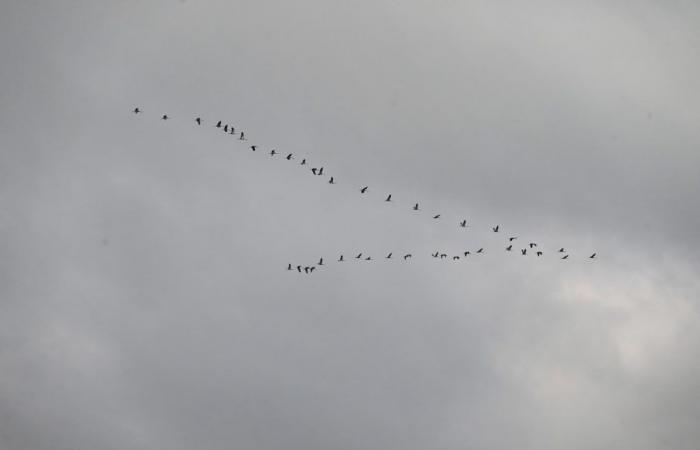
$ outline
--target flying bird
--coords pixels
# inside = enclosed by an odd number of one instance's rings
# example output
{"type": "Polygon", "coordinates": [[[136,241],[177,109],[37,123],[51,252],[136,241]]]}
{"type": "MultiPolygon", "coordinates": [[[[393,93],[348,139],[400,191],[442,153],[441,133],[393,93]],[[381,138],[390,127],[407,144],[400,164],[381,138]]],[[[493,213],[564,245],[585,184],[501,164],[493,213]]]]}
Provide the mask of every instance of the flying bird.
{"type": "Polygon", "coordinates": [[[277,154],[277,153],[274,149],[270,151],[270,155],[273,156],[276,154],[277,154]]]}
{"type": "Polygon", "coordinates": [[[323,174],[323,171],[324,167],[321,167],[318,172],[318,174],[319,176],[323,174]]]}
{"type": "Polygon", "coordinates": [[[331,184],[335,184],[334,179],[334,178],[335,177],[331,176],[328,183],[331,184]]]}
{"type": "Polygon", "coordinates": [[[435,253],[431,255],[435,258],[437,258],[439,256],[439,252],[435,252],[435,253]]]}
{"type": "Polygon", "coordinates": [[[493,229],[493,232],[498,232],[499,230],[499,225],[497,225],[491,229],[493,229]]]}
{"type": "Polygon", "coordinates": [[[516,239],[518,238],[516,237],[509,237],[509,242],[511,242],[516,239]]]}
{"type": "Polygon", "coordinates": [[[371,260],[371,256],[369,256],[365,258],[366,261],[370,261],[371,260]]]}
{"type": "Polygon", "coordinates": [[[537,246],[537,244],[535,243],[531,243],[533,242],[529,243],[529,246],[532,250],[532,248],[537,246]]]}
{"type": "Polygon", "coordinates": [[[441,215],[440,214],[436,214],[438,215],[433,216],[433,219],[439,219],[441,215]]]}
{"type": "Polygon", "coordinates": [[[287,270],[293,270],[292,267],[291,263],[289,263],[288,266],[287,270]]]}
{"type": "Polygon", "coordinates": [[[164,114],[162,117],[162,120],[167,120],[170,118],[166,115],[168,114],[164,114]]]}
{"type": "Polygon", "coordinates": [[[253,150],[251,151],[256,151],[257,146],[255,145],[251,145],[251,147],[249,147],[253,150]]]}
{"type": "Polygon", "coordinates": [[[225,126],[224,124],[223,130],[224,132],[228,132],[228,124],[226,124],[225,126]]]}
{"type": "Polygon", "coordinates": [[[447,257],[447,254],[442,253],[441,255],[440,253],[440,259],[443,259],[447,257]]]}
{"type": "Polygon", "coordinates": [[[521,250],[522,255],[526,255],[527,251],[528,250],[524,248],[522,249],[521,250]]]}
{"type": "Polygon", "coordinates": [[[368,187],[369,186],[366,186],[360,189],[361,194],[362,193],[365,193],[367,191],[368,187]]]}
{"type": "Polygon", "coordinates": [[[198,125],[201,125],[201,118],[199,117],[198,116],[195,120],[198,125]]]}
{"type": "Polygon", "coordinates": [[[315,267],[313,265],[311,268],[310,266],[310,270],[312,273],[314,269],[315,271],[315,267]]]}
{"type": "Polygon", "coordinates": [[[287,160],[291,160],[292,159],[292,155],[294,154],[291,153],[287,155],[286,158],[287,160]]]}
{"type": "Polygon", "coordinates": [[[475,253],[483,253],[483,250],[485,249],[481,248],[475,253]]]}
{"type": "Polygon", "coordinates": [[[566,259],[570,256],[568,254],[566,255],[565,255],[560,259],[566,259]]]}
{"type": "Polygon", "coordinates": [[[385,200],[386,202],[390,202],[391,200],[392,195],[390,193],[387,198],[385,200]]]}
{"type": "Polygon", "coordinates": [[[235,134],[235,129],[232,125],[230,128],[230,133],[231,135],[235,135],[236,133],[235,134]]]}
{"type": "Polygon", "coordinates": [[[142,112],[137,106],[135,109],[134,107],[133,113],[136,114],[140,114],[138,113],[142,112]]]}
{"type": "Polygon", "coordinates": [[[465,257],[471,254],[471,252],[467,251],[465,251],[464,254],[465,257]]]}
{"type": "Polygon", "coordinates": [[[356,257],[356,259],[360,259],[362,257],[362,253],[359,253],[356,257]]]}
{"type": "Polygon", "coordinates": [[[219,122],[215,125],[216,126],[214,127],[221,128],[222,124],[222,121],[218,121],[219,122]]]}
{"type": "Polygon", "coordinates": [[[320,258],[319,262],[318,263],[319,266],[323,265],[323,258],[320,258]]]}
{"type": "Polygon", "coordinates": [[[317,175],[317,171],[318,169],[314,167],[314,168],[311,169],[312,173],[315,175],[317,175]]]}
{"type": "Polygon", "coordinates": [[[305,267],[304,268],[305,273],[309,274],[307,273],[309,273],[309,269],[311,269],[307,266],[305,267]]]}
{"type": "Polygon", "coordinates": [[[298,272],[301,272],[302,270],[301,266],[299,265],[297,265],[297,268],[298,272]]]}
{"type": "Polygon", "coordinates": [[[342,254],[341,254],[338,260],[338,262],[343,262],[344,260],[344,258],[342,254]]]}
{"type": "Polygon", "coordinates": [[[589,259],[594,259],[596,257],[596,253],[593,253],[590,257],[589,255],[589,259]]]}
{"type": "Polygon", "coordinates": [[[542,256],[543,252],[541,251],[537,251],[536,253],[537,257],[538,257],[542,256]]]}
{"type": "Polygon", "coordinates": [[[245,137],[244,132],[241,132],[239,139],[240,140],[246,140],[245,137]]]}
{"type": "Polygon", "coordinates": [[[507,251],[512,251],[512,244],[507,247],[506,248],[507,251]]]}
{"type": "Polygon", "coordinates": [[[403,256],[403,259],[406,260],[409,258],[413,257],[412,256],[411,254],[407,254],[403,256]]]}
{"type": "Polygon", "coordinates": [[[420,210],[419,209],[419,204],[417,203],[413,206],[413,210],[416,211],[420,210]]]}
{"type": "Polygon", "coordinates": [[[564,248],[560,248],[558,251],[558,252],[562,253],[566,250],[564,248]]]}
{"type": "Polygon", "coordinates": [[[461,227],[465,227],[467,226],[467,222],[466,219],[462,221],[461,220],[460,225],[461,227]]]}
{"type": "Polygon", "coordinates": [[[306,159],[303,159],[300,164],[301,165],[306,165],[306,159]]]}
{"type": "Polygon", "coordinates": [[[458,256],[453,256],[453,261],[458,260],[461,258],[458,256]]]}
{"type": "Polygon", "coordinates": [[[394,253],[389,253],[386,257],[386,259],[390,259],[392,258],[392,254],[394,253]]]}

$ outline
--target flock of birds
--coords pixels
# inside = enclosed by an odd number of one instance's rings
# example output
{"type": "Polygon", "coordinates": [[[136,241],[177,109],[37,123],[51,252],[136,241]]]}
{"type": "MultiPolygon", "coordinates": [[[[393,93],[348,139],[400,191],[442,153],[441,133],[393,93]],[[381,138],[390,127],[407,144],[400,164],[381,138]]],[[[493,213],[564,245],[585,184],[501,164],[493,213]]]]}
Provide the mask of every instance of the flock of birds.
{"type": "MultiPolygon", "coordinates": [[[[234,126],[219,120],[213,127],[219,129],[224,133],[234,136],[240,141],[248,141],[244,131],[237,131],[234,126]]],[[[317,263],[310,265],[299,265],[288,263],[287,272],[295,270],[299,273],[310,274],[319,268],[325,266],[324,258],[320,258],[317,263]]],[[[458,261],[471,255],[471,251],[467,250],[459,254],[451,255],[437,251],[431,255],[434,259],[458,261]]],[[[527,256],[529,251],[538,258],[543,256],[544,252],[539,249],[537,242],[529,242],[519,249],[522,256],[527,256]]],[[[272,148],[268,153],[272,157],[279,155],[289,161],[296,160],[294,153],[283,154],[272,148]]],[[[515,236],[509,236],[504,251],[509,252],[514,252],[514,241],[519,238],[515,236]]],[[[570,255],[562,246],[556,253],[561,260],[568,260],[570,255]]],[[[315,176],[324,176],[324,166],[310,168],[311,173],[315,176]]],[[[373,261],[372,256],[359,253],[353,259],[359,261],[373,261]]],[[[202,117],[196,117],[193,122],[200,127],[203,123],[202,117]]],[[[360,194],[366,194],[370,186],[363,186],[359,188],[360,194]]],[[[467,220],[463,219],[457,223],[462,228],[468,227],[467,220]]],[[[392,251],[382,258],[388,260],[396,259],[392,251]]],[[[492,233],[497,233],[501,232],[500,225],[496,225],[491,228],[492,233]]],[[[414,256],[410,253],[400,256],[405,262],[414,256]]],[[[474,251],[475,256],[486,253],[483,247],[474,251]]],[[[421,210],[419,203],[415,203],[411,208],[414,212],[421,210]]],[[[328,178],[328,184],[337,184],[333,175],[328,178]]],[[[336,262],[341,263],[347,261],[342,253],[336,262]]],[[[144,112],[137,106],[132,112],[137,115],[144,112]]],[[[172,119],[166,114],[162,114],[161,120],[166,121],[172,119]]],[[[302,158],[299,165],[309,165],[306,158],[302,158]]],[[[249,145],[252,152],[258,151],[257,145],[249,145]]],[[[392,194],[388,194],[384,201],[392,202],[392,194]]],[[[440,219],[442,215],[438,213],[431,216],[435,220],[440,219]]],[[[598,254],[594,252],[587,258],[593,260],[598,254]]]]}

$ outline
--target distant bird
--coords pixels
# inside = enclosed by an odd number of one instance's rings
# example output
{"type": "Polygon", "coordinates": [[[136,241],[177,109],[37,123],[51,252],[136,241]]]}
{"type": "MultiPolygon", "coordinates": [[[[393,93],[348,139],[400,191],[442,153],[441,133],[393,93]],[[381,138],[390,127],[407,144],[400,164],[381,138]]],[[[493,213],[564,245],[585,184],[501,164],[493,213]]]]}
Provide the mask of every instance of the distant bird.
{"type": "Polygon", "coordinates": [[[359,253],[356,257],[356,259],[360,259],[362,257],[362,253],[359,253]]]}
{"type": "Polygon", "coordinates": [[[453,261],[458,260],[461,258],[458,256],[453,256],[453,261]]]}
{"type": "Polygon", "coordinates": [[[447,254],[442,253],[441,255],[440,253],[440,259],[443,259],[447,257],[447,254]]]}
{"type": "Polygon", "coordinates": [[[310,267],[308,266],[307,266],[305,267],[304,268],[305,273],[307,273],[308,275],[310,267]]]}
{"type": "Polygon", "coordinates": [[[134,114],[138,114],[142,112],[137,106],[136,108],[134,108],[133,112],[134,114]]]}
{"type": "Polygon", "coordinates": [[[390,259],[392,258],[392,254],[394,253],[389,253],[386,257],[386,259],[390,259]]]}
{"type": "Polygon", "coordinates": [[[303,159],[300,164],[301,165],[306,165],[306,159],[303,159]]]}
{"type": "Polygon", "coordinates": [[[543,252],[541,251],[537,251],[536,253],[537,257],[539,257],[543,255],[543,252]]]}
{"type": "Polygon", "coordinates": [[[292,153],[291,153],[287,155],[286,158],[287,160],[291,160],[293,155],[292,153]]]}
{"type": "Polygon", "coordinates": [[[226,124],[225,126],[224,124],[223,130],[224,132],[228,132],[228,124],[226,124]]]}
{"type": "Polygon", "coordinates": [[[403,259],[406,260],[407,260],[407,259],[412,257],[412,254],[407,254],[403,256],[403,259]]]}
{"type": "Polygon", "coordinates": [[[310,272],[313,272],[315,269],[315,267],[313,266],[311,267],[310,268],[310,272]]]}
{"type": "Polygon", "coordinates": [[[251,151],[256,151],[257,146],[255,145],[251,145],[251,147],[249,147],[253,150],[251,151]]]}
{"type": "Polygon", "coordinates": [[[493,232],[498,232],[499,230],[499,225],[497,225],[491,229],[493,229],[493,232]]]}
{"type": "Polygon", "coordinates": [[[235,135],[236,133],[235,134],[235,129],[232,125],[230,128],[230,133],[231,135],[235,135]]]}
{"type": "Polygon", "coordinates": [[[312,173],[315,175],[317,175],[317,171],[318,169],[314,167],[314,168],[311,169],[312,173]]]}
{"type": "Polygon", "coordinates": [[[438,215],[433,216],[433,219],[439,219],[441,215],[440,214],[436,214],[438,215]]]}
{"type": "Polygon", "coordinates": [[[273,156],[276,154],[277,154],[277,153],[274,149],[270,151],[270,155],[273,156]]]}
{"type": "Polygon", "coordinates": [[[334,179],[334,178],[335,177],[331,176],[328,183],[331,184],[335,184],[334,179]]]}
{"type": "Polygon", "coordinates": [[[565,255],[560,259],[566,259],[570,256],[568,254],[566,255],[565,255]]]}
{"type": "Polygon", "coordinates": [[[366,261],[370,261],[371,260],[371,256],[369,256],[365,258],[366,261]]]}
{"type": "Polygon", "coordinates": [[[218,122],[215,127],[220,128],[221,128],[222,124],[222,121],[218,121],[218,122]]]}
{"type": "Polygon", "coordinates": [[[239,139],[240,140],[246,140],[245,137],[244,132],[241,132],[239,139]]]}
{"type": "Polygon", "coordinates": [[[481,248],[475,253],[483,253],[483,250],[485,249],[481,248]]]}
{"type": "Polygon", "coordinates": [[[368,187],[369,186],[366,186],[360,189],[361,194],[362,193],[365,193],[367,191],[368,187]]]}
{"type": "Polygon", "coordinates": [[[323,171],[324,167],[321,167],[318,172],[318,174],[319,176],[323,174],[323,171]]]}
{"type": "Polygon", "coordinates": [[[437,258],[439,256],[439,252],[435,252],[435,253],[431,255],[435,258],[437,258]]]}
{"type": "Polygon", "coordinates": [[[507,247],[506,248],[507,251],[512,251],[512,244],[507,247]]]}
{"type": "Polygon", "coordinates": [[[293,270],[292,267],[291,263],[289,263],[288,266],[287,270],[293,270]]]}
{"type": "Polygon", "coordinates": [[[532,248],[537,246],[537,244],[535,243],[531,243],[533,242],[529,243],[529,246],[532,250],[532,248]]]}
{"type": "Polygon", "coordinates": [[[338,260],[338,262],[344,262],[344,256],[341,254],[338,260]]]}
{"type": "Polygon", "coordinates": [[[558,252],[562,253],[566,250],[564,248],[560,248],[558,251],[558,252]]]}
{"type": "Polygon", "coordinates": [[[589,255],[589,259],[593,259],[595,258],[597,253],[593,253],[590,257],[589,255]]]}
{"type": "Polygon", "coordinates": [[[518,238],[516,237],[509,237],[509,242],[511,242],[516,239],[518,238]]]}
{"type": "Polygon", "coordinates": [[[461,227],[465,227],[467,226],[467,222],[466,219],[464,220],[459,223],[461,227]]]}
{"type": "Polygon", "coordinates": [[[526,255],[527,251],[528,250],[524,248],[522,249],[521,250],[522,255],[526,255]]]}
{"type": "Polygon", "coordinates": [[[198,116],[195,120],[198,125],[201,125],[201,118],[199,117],[198,116]]]}
{"type": "Polygon", "coordinates": [[[323,265],[323,258],[320,258],[319,262],[318,263],[319,266],[323,265]]]}
{"type": "Polygon", "coordinates": [[[467,251],[465,251],[464,254],[465,257],[471,254],[471,252],[467,251]]]}
{"type": "Polygon", "coordinates": [[[413,206],[413,210],[416,211],[420,210],[419,209],[419,204],[417,203],[413,206]]]}
{"type": "Polygon", "coordinates": [[[392,195],[390,193],[387,198],[385,200],[386,202],[390,202],[391,200],[392,195]]]}
{"type": "Polygon", "coordinates": [[[164,114],[162,117],[162,120],[167,120],[170,118],[166,115],[168,114],[164,114]]]}
{"type": "Polygon", "coordinates": [[[297,268],[298,272],[301,272],[302,270],[301,266],[299,265],[297,265],[297,268]]]}

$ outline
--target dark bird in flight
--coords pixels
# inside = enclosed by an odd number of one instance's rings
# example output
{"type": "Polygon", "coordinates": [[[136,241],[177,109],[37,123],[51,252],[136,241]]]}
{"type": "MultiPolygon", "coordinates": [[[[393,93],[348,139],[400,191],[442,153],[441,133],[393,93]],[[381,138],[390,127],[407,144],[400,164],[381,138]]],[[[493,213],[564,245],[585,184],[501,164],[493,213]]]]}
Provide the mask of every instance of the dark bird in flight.
{"type": "Polygon", "coordinates": [[[467,222],[465,218],[464,220],[460,222],[460,226],[462,227],[466,227],[467,226],[467,222]]]}
{"type": "Polygon", "coordinates": [[[251,151],[256,151],[257,146],[255,145],[251,145],[251,147],[249,147],[253,150],[251,151]]]}
{"type": "Polygon", "coordinates": [[[334,179],[334,178],[335,177],[331,176],[328,183],[331,184],[335,184],[334,179]]]}
{"type": "Polygon", "coordinates": [[[323,174],[323,171],[324,167],[321,167],[318,172],[318,174],[319,176],[323,174]]]}
{"type": "Polygon", "coordinates": [[[291,263],[289,263],[288,266],[287,270],[293,270],[292,267],[291,263]]]}
{"type": "Polygon", "coordinates": [[[390,259],[392,258],[392,254],[394,253],[389,253],[386,257],[386,259],[390,259]]]}
{"type": "Polygon", "coordinates": [[[453,256],[453,261],[458,260],[461,258],[458,256],[453,256]]]}
{"type": "Polygon", "coordinates": [[[516,237],[509,237],[509,242],[511,242],[516,239],[518,238],[516,237]]]}
{"type": "Polygon", "coordinates": [[[305,273],[309,274],[307,273],[309,273],[309,269],[311,269],[307,266],[305,267],[304,268],[305,273]]]}
{"type": "Polygon", "coordinates": [[[136,114],[140,113],[141,111],[137,106],[135,109],[134,107],[133,113],[136,114]]]}
{"type": "Polygon", "coordinates": [[[195,120],[198,125],[201,125],[201,118],[199,117],[198,116],[195,120]]]}
{"type": "Polygon", "coordinates": [[[590,259],[594,259],[596,257],[596,253],[594,253],[590,256],[589,257],[590,259]]]}
{"type": "Polygon", "coordinates": [[[230,128],[230,133],[231,135],[235,135],[236,133],[235,134],[235,129],[232,125],[230,128]]]}
{"type": "Polygon", "coordinates": [[[507,251],[512,251],[512,244],[507,247],[506,248],[507,251]]]}
{"type": "Polygon", "coordinates": [[[566,255],[565,255],[560,259],[566,259],[570,256],[568,254],[566,255]]]}
{"type": "Polygon", "coordinates": [[[369,186],[366,186],[360,189],[361,194],[362,193],[365,193],[367,191],[368,187],[369,186]]]}
{"type": "Polygon", "coordinates": [[[498,232],[499,230],[499,225],[497,225],[491,229],[493,229],[493,232],[498,232]]]}
{"type": "Polygon", "coordinates": [[[359,253],[356,257],[356,259],[360,259],[362,257],[362,253],[359,253]]]}
{"type": "Polygon", "coordinates": [[[440,253],[440,259],[443,259],[447,257],[447,254],[442,253],[441,255],[440,253]]]}
{"type": "Polygon", "coordinates": [[[522,255],[526,255],[527,251],[527,249],[523,248],[525,249],[521,249],[521,251],[522,255]]]}
{"type": "Polygon", "coordinates": [[[228,132],[228,124],[226,124],[225,126],[224,124],[223,130],[224,132],[228,132]]]}
{"type": "Polygon", "coordinates": [[[338,260],[338,262],[343,262],[344,260],[344,258],[342,254],[341,254],[338,260]]]}
{"type": "Polygon", "coordinates": [[[319,266],[323,265],[323,258],[320,258],[319,262],[318,263],[319,266]]]}
{"type": "Polygon", "coordinates": [[[566,250],[564,248],[560,248],[558,251],[558,252],[562,253],[566,250]]]}
{"type": "Polygon", "coordinates": [[[300,164],[301,165],[306,165],[306,159],[303,159],[300,164]]]}
{"type": "Polygon", "coordinates": [[[403,256],[403,259],[406,260],[409,258],[413,257],[412,256],[411,254],[407,254],[403,256]]]}
{"type": "Polygon", "coordinates": [[[391,200],[392,195],[390,193],[387,198],[385,200],[386,202],[390,202],[391,200]]]}
{"type": "Polygon", "coordinates": [[[419,204],[417,203],[413,206],[413,210],[416,211],[420,210],[419,209],[419,204]]]}
{"type": "Polygon", "coordinates": [[[292,153],[291,153],[287,155],[286,158],[287,160],[291,160],[293,155],[292,153]]]}
{"type": "Polygon", "coordinates": [[[369,256],[365,258],[366,261],[370,261],[371,260],[371,256],[369,256]]]}
{"type": "Polygon", "coordinates": [[[302,270],[301,266],[299,265],[297,265],[297,268],[298,272],[301,272],[302,270]]]}
{"type": "Polygon", "coordinates": [[[433,216],[433,219],[439,219],[441,215],[440,214],[436,214],[438,215],[433,216]]]}
{"type": "Polygon", "coordinates": [[[168,114],[164,114],[162,117],[162,120],[167,120],[170,118],[166,115],[168,114]]]}
{"type": "Polygon", "coordinates": [[[240,140],[246,140],[245,137],[244,132],[241,132],[239,139],[240,140]]]}
{"type": "Polygon", "coordinates": [[[467,251],[465,251],[464,254],[465,257],[471,254],[471,252],[467,251]]]}
{"type": "Polygon", "coordinates": [[[310,270],[312,273],[314,269],[315,271],[315,267],[313,265],[311,268],[310,266],[310,270]]]}
{"type": "Polygon", "coordinates": [[[439,252],[435,252],[435,253],[431,255],[435,258],[437,258],[439,256],[439,252]]]}
{"type": "Polygon", "coordinates": [[[537,251],[536,253],[537,257],[538,257],[542,256],[543,252],[541,251],[537,251]]]}
{"type": "Polygon", "coordinates": [[[529,246],[532,250],[532,248],[537,246],[537,244],[535,243],[531,243],[533,242],[529,243],[529,246]]]}
{"type": "Polygon", "coordinates": [[[314,167],[314,168],[311,169],[312,173],[315,175],[317,175],[317,171],[318,169],[314,167]]]}
{"type": "Polygon", "coordinates": [[[485,249],[481,248],[475,253],[483,253],[483,250],[485,249]]]}
{"type": "Polygon", "coordinates": [[[222,124],[222,121],[218,121],[218,123],[216,125],[217,128],[221,128],[222,124]]]}
{"type": "Polygon", "coordinates": [[[277,153],[274,149],[270,151],[270,155],[273,156],[276,154],[277,154],[277,153]]]}

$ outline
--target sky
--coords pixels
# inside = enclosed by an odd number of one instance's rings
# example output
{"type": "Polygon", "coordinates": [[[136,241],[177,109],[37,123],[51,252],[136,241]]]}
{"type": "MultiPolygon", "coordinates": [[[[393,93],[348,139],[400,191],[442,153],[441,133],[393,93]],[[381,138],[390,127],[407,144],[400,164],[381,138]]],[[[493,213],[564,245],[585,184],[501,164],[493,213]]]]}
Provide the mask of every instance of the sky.
{"type": "Polygon", "coordinates": [[[358,449],[695,449],[700,438],[700,256],[700,130],[700,5],[693,1],[389,1],[43,1],[25,0],[0,4],[0,446],[3,450],[358,449]],[[504,252],[506,236],[517,236],[516,249],[533,240],[545,254],[540,258],[504,252]],[[487,251],[454,262],[433,260],[431,252],[458,254],[481,247],[487,251]],[[250,139],[243,143],[213,128],[218,119],[234,125],[250,139]],[[287,264],[313,265],[322,256],[328,263],[309,276],[286,270],[287,264]],[[335,263],[339,253],[350,259],[361,251],[375,261],[335,263]],[[312,176],[307,167],[321,167],[337,182],[312,176]],[[271,149],[296,155],[292,162],[266,154],[271,149]],[[388,253],[414,255],[410,262],[382,258],[388,253]],[[561,246],[572,256],[564,262],[555,254],[561,246]]]}

